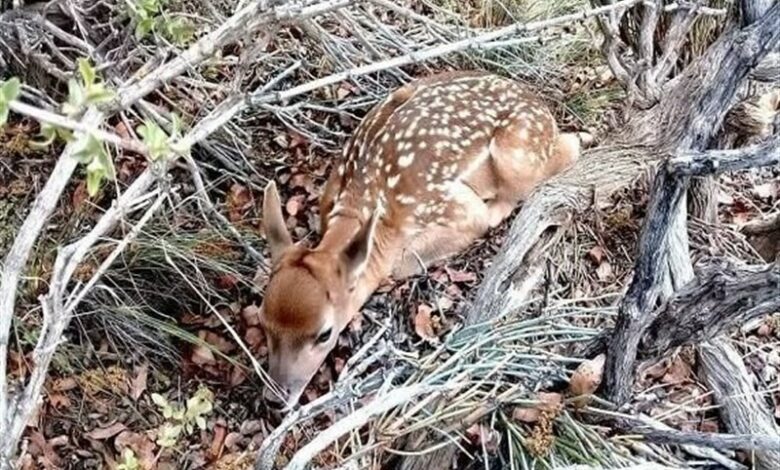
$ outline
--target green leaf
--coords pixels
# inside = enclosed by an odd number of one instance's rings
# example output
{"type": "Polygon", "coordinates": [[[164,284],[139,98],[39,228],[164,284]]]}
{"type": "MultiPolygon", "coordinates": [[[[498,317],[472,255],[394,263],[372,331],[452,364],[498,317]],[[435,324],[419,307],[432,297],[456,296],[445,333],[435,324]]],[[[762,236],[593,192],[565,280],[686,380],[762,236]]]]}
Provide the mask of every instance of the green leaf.
{"type": "Polygon", "coordinates": [[[135,29],[135,38],[139,41],[143,39],[152,31],[154,24],[153,18],[149,17],[145,17],[138,20],[135,29]]]}
{"type": "Polygon", "coordinates": [[[21,91],[21,84],[20,80],[16,77],[9,78],[10,79],[0,83],[0,99],[7,103],[16,99],[19,95],[21,91]]]}
{"type": "Polygon", "coordinates": [[[9,107],[7,103],[3,101],[0,101],[0,128],[4,126],[7,121],[9,114],[9,107]]]}
{"type": "Polygon", "coordinates": [[[94,157],[91,162],[87,166],[87,191],[90,197],[94,197],[99,191],[102,181],[107,173],[107,169],[100,163],[100,159],[94,157]]]}
{"type": "Polygon", "coordinates": [[[16,99],[20,93],[21,84],[18,78],[14,77],[8,80],[0,82],[0,128],[7,122],[10,111],[10,102],[16,99]]]}
{"type": "Polygon", "coordinates": [[[140,463],[132,449],[128,448],[125,448],[122,454],[123,459],[117,466],[117,470],[140,470],[140,463]]]}
{"type": "Polygon", "coordinates": [[[183,17],[176,17],[172,19],[166,19],[162,22],[166,38],[175,44],[180,45],[184,45],[192,39],[194,35],[194,28],[189,20],[183,17]]]}
{"type": "Polygon", "coordinates": [[[98,104],[110,101],[114,98],[115,95],[113,91],[106,88],[104,84],[100,83],[91,86],[88,90],[86,96],[86,100],[87,104],[98,104]]]}
{"type": "Polygon", "coordinates": [[[155,160],[166,158],[170,155],[172,151],[170,147],[168,135],[156,123],[147,120],[145,123],[137,128],[138,135],[141,135],[143,143],[147,146],[149,152],[149,156],[152,161],[157,161],[155,160]]]}
{"type": "Polygon", "coordinates": [[[67,102],[63,104],[63,113],[69,116],[72,116],[80,112],[84,104],[85,98],[85,89],[74,79],[70,79],[68,82],[68,88],[69,92],[67,102]]]}
{"type": "Polygon", "coordinates": [[[58,134],[57,129],[54,125],[44,122],[40,123],[40,130],[39,134],[42,138],[42,140],[31,140],[30,145],[31,147],[40,149],[45,148],[52,144],[56,139],[58,134]]]}
{"type": "Polygon", "coordinates": [[[182,425],[173,425],[169,423],[165,423],[158,431],[158,435],[157,444],[161,447],[166,448],[170,448],[175,446],[180,435],[182,431],[182,425]]]}
{"type": "Polygon", "coordinates": [[[89,60],[84,58],[77,59],[78,68],[84,84],[85,88],[89,89],[91,85],[95,83],[96,77],[96,70],[91,64],[89,60]]]}
{"type": "Polygon", "coordinates": [[[206,428],[206,419],[201,416],[199,416],[195,418],[195,421],[197,425],[201,430],[205,430],[206,428]]]}

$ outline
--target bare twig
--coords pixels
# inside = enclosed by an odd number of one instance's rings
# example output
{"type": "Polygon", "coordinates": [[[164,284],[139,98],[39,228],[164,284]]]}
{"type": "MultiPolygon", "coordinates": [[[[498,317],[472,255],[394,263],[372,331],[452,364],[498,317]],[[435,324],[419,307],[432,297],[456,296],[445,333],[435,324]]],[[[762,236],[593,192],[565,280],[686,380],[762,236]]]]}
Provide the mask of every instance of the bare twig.
{"type": "Polygon", "coordinates": [[[669,163],[671,170],[678,174],[696,176],[716,174],[732,171],[736,171],[780,164],[780,136],[769,139],[762,143],[738,149],[726,150],[693,151],[670,159],[669,163]]]}
{"type": "MultiPolygon", "coordinates": [[[[756,392],[749,373],[737,351],[724,340],[715,340],[699,348],[699,368],[704,380],[714,392],[716,402],[720,405],[721,418],[729,432],[750,435],[741,440],[735,440],[732,444],[735,448],[753,450],[753,463],[758,470],[775,469],[780,461],[780,431],[762,396],[756,392]]],[[[721,442],[719,447],[727,447],[729,442],[721,442]]]]}
{"type": "Polygon", "coordinates": [[[113,133],[108,132],[99,128],[92,128],[88,126],[83,122],[73,120],[65,116],[32,106],[19,101],[13,101],[8,104],[10,109],[20,114],[34,118],[38,121],[54,125],[62,128],[93,135],[99,139],[142,155],[148,155],[148,150],[143,143],[133,140],[123,138],[113,133]]]}
{"type": "Polygon", "coordinates": [[[344,434],[367,423],[372,417],[386,412],[396,407],[409,402],[421,395],[436,394],[446,391],[445,386],[419,385],[396,388],[386,394],[377,396],[369,403],[334,424],[320,433],[293,456],[285,470],[304,470],[316,455],[344,434]]]}

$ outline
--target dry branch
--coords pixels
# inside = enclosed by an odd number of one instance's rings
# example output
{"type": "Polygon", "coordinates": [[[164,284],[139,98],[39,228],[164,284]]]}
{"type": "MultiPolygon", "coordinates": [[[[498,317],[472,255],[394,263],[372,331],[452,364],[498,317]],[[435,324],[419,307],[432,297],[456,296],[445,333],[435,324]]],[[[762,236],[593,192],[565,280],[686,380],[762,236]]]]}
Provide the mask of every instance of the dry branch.
{"type": "Polygon", "coordinates": [[[760,470],[776,469],[780,460],[780,431],[763,399],[756,391],[750,379],[750,375],[738,353],[725,341],[714,341],[699,348],[699,369],[705,381],[714,393],[716,402],[720,405],[721,417],[727,428],[732,433],[764,435],[771,438],[772,442],[762,442],[758,446],[748,447],[745,442],[743,449],[754,449],[753,455],[755,467],[760,470]]]}
{"type": "MultiPolygon", "coordinates": [[[[78,162],[71,156],[74,146],[69,144],[58,160],[51,175],[24,222],[5,260],[0,288],[0,423],[4,432],[0,433],[0,468],[10,467],[17,443],[29,419],[36,409],[48,365],[76,306],[95,282],[90,283],[72,296],[65,295],[67,286],[74,272],[98,238],[114,228],[128,210],[156,179],[151,167],[141,174],[115,204],[111,206],[86,236],[62,249],[56,258],[49,292],[41,299],[47,316],[33,355],[40,358],[20,398],[8,398],[6,373],[9,333],[13,316],[18,283],[34,244],[50,214],[54,209],[78,162]],[[63,303],[66,297],[71,301],[67,304],[63,303]]],[[[153,71],[137,82],[120,88],[114,101],[105,111],[89,109],[79,125],[86,129],[98,127],[108,112],[126,108],[174,77],[188,70],[208,57],[214,51],[244,34],[270,22],[295,19],[298,14],[305,17],[328,11],[348,3],[343,0],[322,2],[277,9],[265,14],[270,2],[260,1],[241,9],[218,28],[195,43],[181,55],[153,71]]],[[[211,115],[181,140],[185,143],[192,145],[207,137],[243,108],[242,100],[228,99],[216,115],[211,115]]]]}
{"type": "Polygon", "coordinates": [[[727,264],[723,266],[710,266],[701,273],[695,281],[687,285],[677,293],[656,316],[655,320],[647,330],[643,339],[642,355],[656,357],[679,345],[703,342],[712,339],[749,320],[780,310],[780,266],[776,263],[767,266],[755,267],[740,267],[727,264]]]}
{"type": "MultiPolygon", "coordinates": [[[[524,276],[522,266],[541,235],[565,222],[573,212],[586,209],[594,199],[607,196],[615,189],[631,184],[649,164],[670,154],[705,149],[717,131],[736,91],[756,64],[775,47],[780,39],[780,4],[776,4],[760,21],[750,27],[725,33],[700,57],[689,66],[673,81],[663,86],[664,91],[658,104],[653,108],[637,113],[617,134],[604,139],[616,145],[586,151],[574,167],[537,190],[524,205],[523,209],[513,222],[500,253],[496,256],[465,315],[467,323],[475,323],[507,314],[528,300],[514,295],[514,287],[521,284],[524,276]]],[[[426,455],[404,459],[402,469],[441,468],[451,461],[454,451],[452,445],[426,455]]],[[[685,182],[673,175],[664,174],[660,180],[671,180],[672,185],[663,192],[661,183],[656,184],[659,194],[677,195],[678,205],[686,188],[685,182]]],[[[668,280],[666,274],[659,276],[652,269],[669,269],[647,261],[640,261],[647,269],[637,282],[650,279],[668,280]]],[[[626,389],[631,384],[613,377],[612,393],[616,398],[627,397],[626,389]]],[[[655,307],[638,292],[634,306],[655,307]]],[[[679,213],[655,216],[669,221],[685,215],[679,213]]],[[[656,201],[655,206],[672,209],[671,204],[656,201]]],[[[626,369],[623,364],[610,367],[613,372],[626,369]]],[[[669,240],[658,240],[664,250],[668,249],[669,240]]],[[[639,340],[621,333],[630,342],[638,344],[639,340]]],[[[650,323],[644,322],[632,331],[640,331],[650,323]]],[[[623,328],[629,327],[633,322],[626,321],[623,328]]],[[[649,235],[642,235],[646,239],[654,239],[649,235]]],[[[672,234],[678,240],[681,234],[672,234]]],[[[654,257],[658,254],[644,251],[654,257]]]]}
{"type": "Polygon", "coordinates": [[[687,432],[672,430],[648,430],[635,428],[630,431],[639,434],[649,441],[661,444],[692,445],[717,449],[769,451],[780,451],[780,436],[759,434],[752,430],[747,434],[703,433],[687,432]]]}
{"type": "Polygon", "coordinates": [[[689,152],[669,160],[669,170],[680,175],[698,176],[716,174],[731,171],[736,171],[780,164],[780,136],[769,139],[762,143],[738,149],[728,150],[714,150],[689,152]]]}

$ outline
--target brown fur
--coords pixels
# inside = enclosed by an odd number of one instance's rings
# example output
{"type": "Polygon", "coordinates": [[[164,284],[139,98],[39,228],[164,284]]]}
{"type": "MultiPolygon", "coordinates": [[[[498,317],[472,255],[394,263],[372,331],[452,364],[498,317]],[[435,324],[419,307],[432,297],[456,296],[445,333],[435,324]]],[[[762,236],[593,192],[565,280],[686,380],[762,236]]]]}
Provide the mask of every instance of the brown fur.
{"type": "MultiPolygon", "coordinates": [[[[330,326],[342,330],[380,283],[390,276],[403,277],[422,271],[423,267],[459,252],[500,222],[542,181],[563,170],[576,159],[580,149],[576,136],[561,135],[546,105],[527,88],[510,80],[479,72],[455,72],[423,78],[395,91],[365,117],[344,149],[343,158],[330,175],[321,199],[322,241],[314,250],[292,246],[281,231],[284,223],[274,190],[266,195],[273,204],[265,209],[272,214],[266,232],[276,234],[270,244],[279,259],[268,287],[263,308],[264,324],[280,345],[291,337],[315,338],[330,326]]],[[[321,348],[306,341],[283,352],[270,351],[277,376],[282,376],[293,401],[331,346],[321,348]]]]}

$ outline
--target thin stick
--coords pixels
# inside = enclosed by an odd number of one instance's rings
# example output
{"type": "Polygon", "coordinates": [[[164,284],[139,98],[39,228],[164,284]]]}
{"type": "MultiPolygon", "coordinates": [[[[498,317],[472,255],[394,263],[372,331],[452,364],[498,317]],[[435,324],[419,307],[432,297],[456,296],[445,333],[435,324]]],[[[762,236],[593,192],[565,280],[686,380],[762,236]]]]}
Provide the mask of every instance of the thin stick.
{"type": "Polygon", "coordinates": [[[17,113],[31,117],[38,121],[74,131],[93,135],[99,139],[142,155],[148,155],[148,148],[142,143],[138,141],[123,138],[115,134],[103,130],[96,127],[89,127],[83,122],[73,120],[65,116],[32,106],[22,102],[14,100],[9,103],[9,108],[17,113]]]}
{"type": "Polygon", "coordinates": [[[296,96],[352,78],[406,65],[417,63],[453,53],[473,49],[481,49],[483,44],[492,42],[502,37],[512,34],[520,34],[585,19],[619,9],[629,7],[643,0],[623,0],[614,4],[583,11],[550,19],[509,26],[473,37],[425,49],[330,75],[277,93],[256,95],[249,98],[251,106],[257,106],[276,101],[283,101],[296,96]]]}
{"type": "Polygon", "coordinates": [[[448,389],[448,386],[420,385],[413,385],[395,389],[384,395],[378,396],[368,404],[347,416],[320,433],[293,456],[285,470],[304,470],[314,457],[344,434],[365,424],[374,416],[381,414],[416,398],[421,395],[433,393],[439,393],[448,389]]]}

